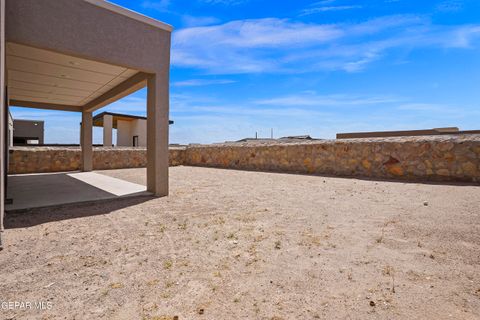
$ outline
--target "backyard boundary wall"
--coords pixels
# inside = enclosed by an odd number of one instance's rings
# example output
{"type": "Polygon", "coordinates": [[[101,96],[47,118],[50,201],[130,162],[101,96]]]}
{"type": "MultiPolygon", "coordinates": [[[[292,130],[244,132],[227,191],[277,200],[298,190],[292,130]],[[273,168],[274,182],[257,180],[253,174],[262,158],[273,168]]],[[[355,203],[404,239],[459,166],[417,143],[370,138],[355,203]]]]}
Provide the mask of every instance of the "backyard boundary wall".
{"type": "MultiPolygon", "coordinates": [[[[9,160],[9,173],[14,174],[37,173],[75,171],[81,170],[81,149],[77,147],[14,147],[10,149],[9,160]]],[[[93,153],[93,170],[99,170],[146,167],[146,148],[106,148],[96,147],[93,153]]],[[[180,148],[170,148],[169,153],[169,160],[170,166],[182,165],[184,162],[184,149],[180,148]]]]}
{"type": "MultiPolygon", "coordinates": [[[[480,183],[480,135],[465,135],[408,137],[335,140],[322,140],[297,143],[240,143],[205,145],[192,145],[185,148],[170,149],[170,166],[182,165],[249,170],[342,176],[351,176],[381,179],[391,179],[411,181],[468,182],[480,183]]],[[[65,171],[78,170],[80,158],[80,150],[39,147],[37,148],[14,148],[10,158],[10,173],[16,173],[65,171]]],[[[145,150],[132,148],[128,149],[96,148],[94,152],[94,169],[112,169],[145,166],[145,150]]]]}
{"type": "Polygon", "coordinates": [[[480,182],[480,135],[471,135],[459,136],[450,136],[381,138],[361,139],[327,140],[299,143],[267,144],[238,144],[201,146],[189,147],[186,152],[185,163],[191,165],[248,170],[252,170],[342,176],[351,176],[382,179],[392,179],[416,181],[444,181],[480,182]]]}

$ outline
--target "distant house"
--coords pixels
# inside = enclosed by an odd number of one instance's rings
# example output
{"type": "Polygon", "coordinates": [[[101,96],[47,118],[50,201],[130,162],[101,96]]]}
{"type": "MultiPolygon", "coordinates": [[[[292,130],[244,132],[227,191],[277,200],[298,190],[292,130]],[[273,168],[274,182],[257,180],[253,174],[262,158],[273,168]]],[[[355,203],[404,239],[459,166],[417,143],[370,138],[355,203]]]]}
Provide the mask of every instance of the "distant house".
{"type": "Polygon", "coordinates": [[[10,140],[11,145],[18,146],[36,145],[40,145],[44,144],[44,121],[35,120],[13,119],[13,135],[10,140]]]}
{"type": "MultiPolygon", "coordinates": [[[[259,137],[251,138],[246,138],[239,140],[233,142],[262,143],[269,143],[290,142],[298,142],[308,140],[320,140],[312,138],[310,135],[301,135],[299,136],[289,136],[278,138],[279,139],[273,138],[257,138],[259,137]]],[[[227,143],[233,143],[228,141],[227,141],[227,143]]]]}
{"type": "Polygon", "coordinates": [[[336,138],[339,139],[364,138],[391,137],[415,136],[438,135],[445,135],[472,134],[476,134],[480,133],[480,130],[473,130],[461,131],[456,127],[446,127],[444,128],[425,129],[417,130],[389,131],[365,132],[339,133],[337,133],[336,138]]]}
{"type": "Polygon", "coordinates": [[[316,140],[309,135],[301,135],[299,136],[290,136],[282,137],[279,139],[284,140],[316,140]]]}
{"type": "MultiPolygon", "coordinates": [[[[117,129],[117,141],[116,146],[129,147],[147,147],[147,118],[145,117],[132,115],[107,112],[103,112],[93,117],[93,126],[98,127],[103,127],[103,145],[107,147],[113,147],[112,134],[112,129],[117,129]]],[[[173,124],[174,122],[170,120],[168,124],[173,124]]]]}

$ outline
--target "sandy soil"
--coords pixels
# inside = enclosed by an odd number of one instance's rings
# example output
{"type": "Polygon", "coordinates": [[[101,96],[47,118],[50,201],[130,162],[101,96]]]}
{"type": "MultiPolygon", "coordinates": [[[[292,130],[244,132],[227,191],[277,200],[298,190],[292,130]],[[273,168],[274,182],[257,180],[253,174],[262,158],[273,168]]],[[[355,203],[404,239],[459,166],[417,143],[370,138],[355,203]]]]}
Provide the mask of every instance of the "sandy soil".
{"type": "MultiPolygon", "coordinates": [[[[480,187],[397,183],[283,174],[248,172],[186,167],[171,168],[171,197],[158,199],[143,198],[49,210],[45,209],[7,217],[6,247],[0,254],[0,301],[50,301],[51,310],[0,310],[0,318],[31,319],[158,319],[250,319],[480,319],[480,187]]],[[[142,168],[101,172],[143,184],[145,172],[142,168]]]]}

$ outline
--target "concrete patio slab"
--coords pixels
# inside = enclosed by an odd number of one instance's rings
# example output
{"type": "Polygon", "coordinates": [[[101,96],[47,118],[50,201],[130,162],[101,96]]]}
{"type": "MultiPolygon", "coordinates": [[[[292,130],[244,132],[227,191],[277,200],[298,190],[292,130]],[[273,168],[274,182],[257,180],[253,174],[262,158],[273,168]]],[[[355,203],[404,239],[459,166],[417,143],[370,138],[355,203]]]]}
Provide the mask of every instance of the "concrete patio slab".
{"type": "Polygon", "coordinates": [[[74,173],[66,174],[69,176],[84,182],[92,186],[100,189],[117,196],[123,196],[136,193],[145,191],[146,190],[145,186],[133,183],[101,174],[96,173],[92,172],[80,172],[78,173],[74,173]]]}
{"type": "Polygon", "coordinates": [[[6,205],[6,211],[14,211],[35,208],[53,206],[83,202],[88,202],[132,196],[141,195],[149,195],[145,186],[126,181],[94,172],[77,172],[73,173],[58,173],[15,175],[9,175],[7,197],[13,199],[13,203],[6,205]]]}

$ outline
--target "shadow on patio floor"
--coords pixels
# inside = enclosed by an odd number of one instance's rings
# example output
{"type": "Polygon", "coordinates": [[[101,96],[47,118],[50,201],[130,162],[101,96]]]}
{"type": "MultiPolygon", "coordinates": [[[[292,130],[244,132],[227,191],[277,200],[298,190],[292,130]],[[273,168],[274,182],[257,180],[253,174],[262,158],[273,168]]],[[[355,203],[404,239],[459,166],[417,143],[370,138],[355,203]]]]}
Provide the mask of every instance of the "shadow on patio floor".
{"type": "Polygon", "coordinates": [[[111,212],[146,202],[156,197],[145,195],[137,195],[124,198],[114,199],[110,199],[99,201],[76,203],[62,205],[50,207],[27,209],[13,212],[5,214],[4,223],[5,229],[25,228],[51,222],[81,218],[92,216],[108,214],[111,212]]]}
{"type": "Polygon", "coordinates": [[[6,228],[20,228],[32,226],[48,222],[104,214],[126,207],[138,204],[153,198],[144,186],[113,177],[93,172],[71,172],[67,173],[30,174],[22,175],[12,175],[8,177],[8,197],[14,202],[5,206],[6,214],[4,223],[6,228]]]}
{"type": "Polygon", "coordinates": [[[72,172],[70,173],[57,173],[14,175],[8,176],[8,185],[7,190],[8,198],[12,199],[13,203],[5,206],[5,210],[9,212],[33,208],[47,207],[68,204],[110,199],[116,199],[143,193],[147,194],[145,186],[133,183],[120,179],[93,172],[72,172]]]}

